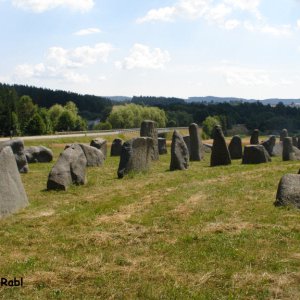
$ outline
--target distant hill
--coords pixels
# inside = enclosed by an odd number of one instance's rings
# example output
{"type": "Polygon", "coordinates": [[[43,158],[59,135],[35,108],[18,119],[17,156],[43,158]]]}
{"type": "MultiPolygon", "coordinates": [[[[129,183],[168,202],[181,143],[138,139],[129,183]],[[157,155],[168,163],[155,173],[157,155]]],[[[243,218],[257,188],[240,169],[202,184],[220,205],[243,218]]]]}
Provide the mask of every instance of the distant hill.
{"type": "Polygon", "coordinates": [[[292,105],[290,104],[300,105],[300,99],[287,99],[273,98],[261,100],[254,99],[250,99],[231,97],[220,97],[210,96],[206,96],[204,97],[189,97],[186,101],[189,103],[224,103],[226,102],[234,104],[243,103],[251,103],[258,102],[258,101],[266,105],[270,104],[271,105],[275,105],[281,102],[285,105],[292,105]]]}
{"type": "Polygon", "coordinates": [[[133,103],[142,105],[155,106],[161,106],[161,107],[170,105],[175,104],[184,104],[187,102],[183,99],[173,97],[167,98],[169,97],[163,97],[143,96],[134,96],[131,101],[133,103]]]}
{"type": "Polygon", "coordinates": [[[130,102],[132,99],[132,97],[122,96],[105,96],[105,98],[107,98],[113,101],[120,102],[130,102]]]}

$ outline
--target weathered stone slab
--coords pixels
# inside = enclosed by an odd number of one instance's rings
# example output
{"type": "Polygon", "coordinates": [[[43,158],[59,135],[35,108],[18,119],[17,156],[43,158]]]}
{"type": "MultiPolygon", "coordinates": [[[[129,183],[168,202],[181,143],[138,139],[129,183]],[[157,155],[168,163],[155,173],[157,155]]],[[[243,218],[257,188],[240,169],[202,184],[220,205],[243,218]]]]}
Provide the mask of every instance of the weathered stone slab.
{"type": "Polygon", "coordinates": [[[166,139],[164,138],[159,137],[158,140],[158,147],[159,155],[162,155],[167,154],[167,150],[166,139]]]}
{"type": "Polygon", "coordinates": [[[0,146],[0,150],[7,146],[10,146],[14,154],[18,168],[19,172],[22,173],[27,173],[29,169],[25,154],[23,140],[19,139],[15,139],[7,141],[1,143],[0,146]]]}
{"type": "Polygon", "coordinates": [[[105,160],[107,156],[107,141],[101,138],[96,138],[98,139],[93,139],[90,144],[90,146],[94,147],[100,150],[103,153],[105,160]]]}
{"type": "Polygon", "coordinates": [[[268,153],[264,147],[265,146],[259,145],[246,145],[244,148],[244,153],[243,155],[242,164],[256,164],[265,163],[271,161],[271,159],[268,153]]]}
{"type": "Polygon", "coordinates": [[[172,137],[171,152],[171,154],[170,171],[179,170],[185,170],[188,168],[189,162],[189,154],[188,149],[185,142],[184,141],[182,135],[176,130],[175,130],[172,137]]]}
{"type": "Polygon", "coordinates": [[[94,147],[84,144],[80,143],[79,145],[82,149],[86,158],[88,167],[99,167],[103,165],[105,160],[105,157],[101,150],[98,149],[94,147]]]}
{"type": "Polygon", "coordinates": [[[121,154],[121,152],[123,141],[122,139],[117,138],[113,140],[111,148],[111,156],[120,156],[121,154]]]}
{"type": "Polygon", "coordinates": [[[202,156],[202,147],[203,147],[201,139],[199,133],[199,129],[197,124],[196,123],[192,123],[189,127],[190,145],[190,152],[189,150],[190,157],[190,161],[201,161],[203,157],[202,156]]]}
{"type": "Polygon", "coordinates": [[[231,164],[231,160],[229,151],[226,144],[224,135],[223,134],[221,127],[218,125],[214,127],[213,138],[214,138],[213,143],[211,157],[210,165],[212,166],[227,165],[231,164]]]}
{"type": "Polygon", "coordinates": [[[146,171],[150,168],[150,164],[152,160],[153,156],[153,139],[148,137],[137,137],[139,138],[134,138],[128,141],[124,142],[121,153],[119,166],[117,174],[119,178],[123,178],[127,174],[130,172],[137,172],[146,171]]]}
{"type": "Polygon", "coordinates": [[[0,149],[0,198],[0,218],[11,214],[27,206],[28,202],[27,196],[20,176],[15,157],[10,146],[8,146],[0,149]]]}
{"type": "Polygon", "coordinates": [[[255,129],[252,134],[250,139],[250,143],[251,145],[255,145],[259,144],[259,130],[257,129],[255,129]]]}
{"type": "Polygon", "coordinates": [[[61,153],[56,163],[53,167],[49,174],[48,178],[47,187],[48,190],[66,190],[72,183],[74,184],[81,185],[86,183],[86,172],[87,160],[85,155],[80,145],[76,144],[72,144],[66,149],[61,153]]]}
{"type": "Polygon", "coordinates": [[[42,146],[33,146],[29,147],[26,147],[25,150],[25,155],[28,163],[35,163],[39,162],[42,163],[51,162],[53,159],[53,154],[52,150],[46,147],[42,146]]]}
{"type": "Polygon", "coordinates": [[[300,150],[292,145],[292,138],[288,137],[284,137],[286,138],[283,138],[282,146],[283,144],[282,159],[283,161],[298,160],[300,160],[300,150]]]}
{"type": "MultiPolygon", "coordinates": [[[[274,152],[274,148],[276,144],[276,139],[275,135],[273,135],[269,137],[269,139],[261,143],[262,147],[263,145],[264,147],[270,156],[274,156],[277,154],[274,152]]],[[[282,151],[282,148],[281,150],[279,149],[278,151],[282,151]]],[[[281,155],[280,153],[279,155],[281,155]]]]}
{"type": "Polygon", "coordinates": [[[242,144],[242,140],[241,140],[240,136],[236,135],[234,136],[233,136],[229,144],[228,148],[230,155],[231,159],[241,159],[243,154],[242,144]]]}
{"type": "Polygon", "coordinates": [[[189,135],[185,135],[184,137],[183,135],[183,139],[187,147],[189,154],[191,152],[190,143],[190,136],[189,135]]]}
{"type": "Polygon", "coordinates": [[[159,159],[158,142],[158,137],[157,124],[155,121],[149,120],[144,120],[141,124],[140,132],[140,136],[143,137],[149,137],[153,139],[153,160],[157,160],[159,159]]]}
{"type": "Polygon", "coordinates": [[[298,138],[295,136],[293,136],[292,139],[292,143],[294,147],[298,147],[298,138]]]}
{"type": "Polygon", "coordinates": [[[288,137],[288,130],[286,129],[282,129],[281,133],[280,134],[280,141],[284,141],[282,140],[286,137],[288,137]]]}
{"type": "Polygon", "coordinates": [[[285,174],[281,179],[279,183],[277,191],[276,200],[274,203],[275,206],[286,206],[291,205],[300,208],[300,175],[296,174],[285,174]]]}

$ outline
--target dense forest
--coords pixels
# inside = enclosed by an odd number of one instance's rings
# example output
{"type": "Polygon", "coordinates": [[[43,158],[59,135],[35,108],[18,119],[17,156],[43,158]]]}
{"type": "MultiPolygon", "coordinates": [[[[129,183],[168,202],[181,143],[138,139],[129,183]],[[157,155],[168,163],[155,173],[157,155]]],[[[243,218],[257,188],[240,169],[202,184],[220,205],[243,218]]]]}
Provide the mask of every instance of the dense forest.
{"type": "Polygon", "coordinates": [[[87,126],[87,120],[101,119],[101,123],[96,125],[95,129],[104,129],[137,126],[141,118],[156,118],[161,126],[165,125],[170,127],[187,126],[194,121],[200,125],[209,117],[216,117],[225,129],[229,129],[236,124],[243,124],[250,130],[257,128],[266,133],[274,132],[286,128],[290,131],[296,133],[300,132],[300,108],[293,106],[287,106],[282,103],[275,105],[265,105],[261,102],[247,103],[187,103],[184,99],[159,97],[133,97],[130,103],[112,101],[108,98],[89,95],[82,95],[74,93],[19,85],[10,85],[0,84],[0,135],[8,135],[45,134],[57,131],[78,130],[85,130],[87,126]]]}

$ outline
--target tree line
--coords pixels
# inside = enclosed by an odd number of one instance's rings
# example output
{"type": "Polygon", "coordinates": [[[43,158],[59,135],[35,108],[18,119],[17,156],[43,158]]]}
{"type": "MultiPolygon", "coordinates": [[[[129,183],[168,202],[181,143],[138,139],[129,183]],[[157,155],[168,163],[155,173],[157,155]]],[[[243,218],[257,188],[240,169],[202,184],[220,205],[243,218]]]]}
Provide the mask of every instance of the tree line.
{"type": "Polygon", "coordinates": [[[22,135],[45,134],[57,131],[80,130],[87,129],[87,120],[100,119],[100,123],[95,125],[94,129],[128,128],[139,127],[142,119],[152,119],[157,121],[160,127],[169,126],[167,127],[187,126],[193,122],[204,126],[212,124],[217,120],[222,126],[225,132],[236,124],[243,124],[250,130],[257,128],[266,133],[286,128],[292,132],[300,132],[300,108],[289,106],[279,103],[275,106],[265,105],[260,102],[248,103],[188,103],[178,98],[152,97],[133,97],[132,101],[125,103],[115,102],[103,97],[98,97],[90,95],[81,95],[74,93],[17,85],[8,85],[0,84],[0,134],[7,136],[11,134],[22,135]]]}

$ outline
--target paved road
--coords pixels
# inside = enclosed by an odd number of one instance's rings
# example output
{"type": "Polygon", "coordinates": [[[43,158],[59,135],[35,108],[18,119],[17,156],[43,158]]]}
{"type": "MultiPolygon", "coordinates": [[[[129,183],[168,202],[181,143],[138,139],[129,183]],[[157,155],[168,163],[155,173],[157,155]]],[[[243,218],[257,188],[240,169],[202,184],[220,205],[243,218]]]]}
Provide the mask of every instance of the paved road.
{"type": "MultiPolygon", "coordinates": [[[[81,132],[63,133],[52,135],[32,136],[17,137],[24,140],[28,140],[47,139],[56,139],[70,137],[74,137],[95,136],[116,135],[121,133],[130,132],[139,132],[140,128],[135,128],[133,129],[129,129],[111,130],[95,132],[88,132],[90,131],[85,132],[81,132]]],[[[173,130],[176,128],[160,128],[159,127],[158,132],[168,132],[173,130]]],[[[6,141],[10,139],[9,137],[3,137],[5,138],[0,138],[0,141],[6,141]]],[[[179,127],[175,129],[186,129],[186,127],[179,127]]]]}

